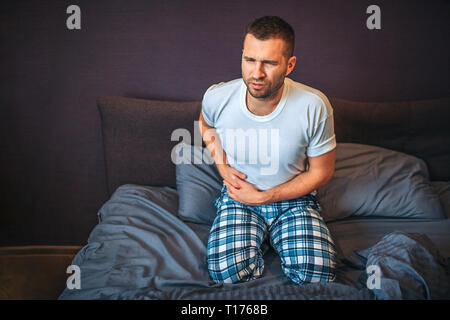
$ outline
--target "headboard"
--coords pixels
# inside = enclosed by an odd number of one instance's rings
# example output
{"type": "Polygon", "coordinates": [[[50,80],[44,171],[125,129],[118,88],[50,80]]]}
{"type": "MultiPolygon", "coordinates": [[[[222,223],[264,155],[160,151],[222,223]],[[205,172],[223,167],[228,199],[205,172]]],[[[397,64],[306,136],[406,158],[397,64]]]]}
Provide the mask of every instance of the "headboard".
{"type": "MultiPolygon", "coordinates": [[[[185,128],[192,139],[189,143],[194,144],[194,137],[200,137],[197,126],[193,122],[198,119],[201,108],[201,101],[172,101],[150,100],[110,96],[104,96],[97,99],[97,103],[101,117],[102,134],[108,190],[110,195],[122,184],[131,183],[143,185],[168,186],[176,188],[175,167],[171,160],[171,149],[180,141],[171,141],[171,136],[175,129],[185,128]]],[[[450,180],[450,98],[415,101],[391,102],[360,102],[331,98],[330,101],[333,107],[337,142],[352,142],[379,146],[413,155],[423,159],[428,165],[431,180],[442,181],[450,180]]]]}

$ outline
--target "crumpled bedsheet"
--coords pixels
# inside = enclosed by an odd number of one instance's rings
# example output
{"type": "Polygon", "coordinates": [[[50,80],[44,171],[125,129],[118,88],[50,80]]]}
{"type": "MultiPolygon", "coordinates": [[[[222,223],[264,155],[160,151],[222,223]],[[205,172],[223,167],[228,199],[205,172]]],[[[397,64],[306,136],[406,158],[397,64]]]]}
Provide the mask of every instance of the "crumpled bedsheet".
{"type": "Polygon", "coordinates": [[[371,247],[346,257],[337,255],[337,280],[331,283],[313,283],[301,286],[293,283],[282,274],[278,259],[272,251],[264,256],[267,266],[262,278],[239,284],[216,284],[211,281],[206,266],[206,243],[209,226],[184,222],[177,216],[178,197],[175,189],[168,187],[143,186],[127,184],[118,188],[98,212],[100,222],[92,231],[85,246],[74,257],[72,264],[80,267],[80,289],[65,289],[58,299],[158,299],[233,300],[256,299],[260,300],[313,299],[450,299],[450,274],[449,261],[441,256],[437,248],[426,235],[397,232],[389,233],[371,247]]]}

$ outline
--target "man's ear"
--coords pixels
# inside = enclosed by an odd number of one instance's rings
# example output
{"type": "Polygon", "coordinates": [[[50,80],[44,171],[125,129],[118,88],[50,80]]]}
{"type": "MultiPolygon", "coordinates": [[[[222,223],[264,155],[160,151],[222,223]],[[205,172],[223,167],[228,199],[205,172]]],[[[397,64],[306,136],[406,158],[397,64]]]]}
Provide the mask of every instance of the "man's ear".
{"type": "Polygon", "coordinates": [[[287,67],[286,74],[285,76],[289,75],[291,73],[295,66],[296,62],[296,56],[291,56],[293,57],[290,57],[287,63],[287,67]]]}

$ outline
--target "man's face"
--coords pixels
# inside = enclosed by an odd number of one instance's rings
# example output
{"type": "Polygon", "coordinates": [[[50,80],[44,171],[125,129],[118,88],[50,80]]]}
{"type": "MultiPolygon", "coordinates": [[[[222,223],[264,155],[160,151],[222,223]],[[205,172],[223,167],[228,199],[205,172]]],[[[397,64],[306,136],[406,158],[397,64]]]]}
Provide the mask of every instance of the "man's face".
{"type": "Polygon", "coordinates": [[[289,60],[283,55],[286,43],[281,39],[277,39],[259,40],[251,34],[247,34],[244,41],[244,46],[242,56],[242,77],[247,87],[249,93],[255,98],[263,99],[273,97],[283,85],[284,79],[292,70],[295,64],[295,57],[291,57],[289,60]]]}

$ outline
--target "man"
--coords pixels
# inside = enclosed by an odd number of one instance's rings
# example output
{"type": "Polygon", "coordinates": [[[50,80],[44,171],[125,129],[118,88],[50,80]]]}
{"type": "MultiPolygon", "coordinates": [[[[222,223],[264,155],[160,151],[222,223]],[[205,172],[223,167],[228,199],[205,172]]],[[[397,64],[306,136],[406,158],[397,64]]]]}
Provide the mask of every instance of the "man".
{"type": "Polygon", "coordinates": [[[262,244],[267,238],[280,257],[283,271],[293,282],[300,284],[322,281],[333,281],[335,277],[335,247],[328,230],[320,214],[320,206],[315,197],[315,190],[327,183],[333,177],[336,145],[333,122],[333,110],[327,98],[320,91],[286,78],[294,68],[297,58],[293,56],[294,42],[294,32],[291,26],[279,17],[267,16],[255,20],[247,26],[244,38],[242,56],[242,78],[213,85],[204,94],[199,122],[200,131],[223,179],[223,185],[220,195],[214,202],[218,212],[210,231],[207,252],[208,271],[215,282],[233,283],[252,280],[261,276],[264,269],[262,244]]]}

